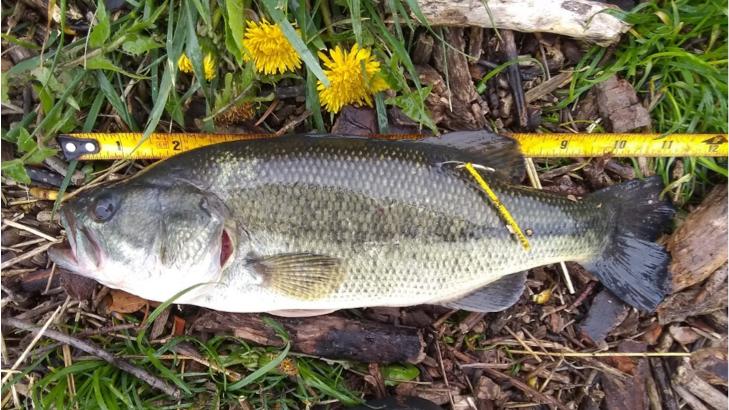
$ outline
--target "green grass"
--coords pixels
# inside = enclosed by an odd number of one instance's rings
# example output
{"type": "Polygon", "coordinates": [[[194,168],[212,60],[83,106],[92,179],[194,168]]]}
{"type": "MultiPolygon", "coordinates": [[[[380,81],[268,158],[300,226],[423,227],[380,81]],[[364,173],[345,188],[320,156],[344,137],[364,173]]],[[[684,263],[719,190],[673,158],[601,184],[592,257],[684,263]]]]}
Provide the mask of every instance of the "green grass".
{"type": "MultiPolygon", "coordinates": [[[[575,68],[575,74],[568,90],[558,108],[571,106],[595,85],[614,75],[628,80],[635,88],[641,99],[648,101],[654,129],[662,133],[689,133],[694,132],[727,133],[727,75],[727,1],[675,0],[642,3],[629,13],[620,15],[633,26],[614,50],[600,47],[591,48],[575,68]]],[[[675,198],[681,205],[701,198],[706,190],[727,176],[727,160],[716,160],[712,158],[652,159],[650,166],[667,184],[679,178],[671,174],[677,161],[682,161],[684,174],[691,177],[677,187],[675,198]]]]}

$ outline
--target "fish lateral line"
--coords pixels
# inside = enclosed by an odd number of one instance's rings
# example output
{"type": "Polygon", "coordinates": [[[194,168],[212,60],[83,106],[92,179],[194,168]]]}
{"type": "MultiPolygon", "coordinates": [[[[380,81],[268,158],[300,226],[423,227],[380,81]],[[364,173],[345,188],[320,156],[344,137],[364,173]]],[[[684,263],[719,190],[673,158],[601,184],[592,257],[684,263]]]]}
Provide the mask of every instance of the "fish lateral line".
{"type": "Polygon", "coordinates": [[[507,208],[478,172],[473,164],[469,162],[462,165],[470,174],[486,194],[489,199],[507,225],[511,233],[515,235],[526,251],[530,251],[531,247],[529,240],[507,208]]]}

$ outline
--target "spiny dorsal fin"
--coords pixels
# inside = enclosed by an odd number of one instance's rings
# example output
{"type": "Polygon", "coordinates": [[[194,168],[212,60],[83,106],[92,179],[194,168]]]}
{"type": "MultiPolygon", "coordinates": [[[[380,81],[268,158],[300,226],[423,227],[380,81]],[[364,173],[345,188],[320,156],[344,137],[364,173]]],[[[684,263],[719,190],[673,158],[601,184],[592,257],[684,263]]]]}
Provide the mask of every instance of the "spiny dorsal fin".
{"type": "Polygon", "coordinates": [[[250,266],[263,278],[263,285],[292,298],[307,300],[314,300],[322,298],[336,291],[344,279],[344,273],[341,262],[338,258],[306,253],[289,253],[269,256],[258,258],[250,262],[250,266]]]}
{"type": "Polygon", "coordinates": [[[418,140],[418,143],[424,143],[456,149],[462,152],[464,156],[458,160],[465,162],[470,162],[493,168],[496,174],[515,183],[521,182],[525,174],[524,160],[517,141],[511,138],[489,132],[484,130],[476,131],[460,131],[448,133],[438,137],[430,137],[418,140]]]}
{"type": "Polygon", "coordinates": [[[469,311],[486,313],[503,311],[516,303],[524,292],[526,277],[526,272],[519,272],[504,277],[458,299],[441,304],[444,306],[455,309],[460,309],[469,311]]]}

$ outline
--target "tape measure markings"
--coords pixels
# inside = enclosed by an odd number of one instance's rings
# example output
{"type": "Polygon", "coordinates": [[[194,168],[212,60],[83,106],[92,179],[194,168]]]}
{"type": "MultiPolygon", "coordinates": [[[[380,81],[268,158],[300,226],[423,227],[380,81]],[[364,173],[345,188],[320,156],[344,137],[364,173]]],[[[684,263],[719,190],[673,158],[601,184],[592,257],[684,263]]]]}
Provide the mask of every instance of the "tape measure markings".
{"type": "MultiPolygon", "coordinates": [[[[508,135],[519,142],[522,153],[527,157],[545,158],[570,157],[594,157],[608,155],[619,157],[675,157],[698,156],[724,157],[728,156],[727,136],[722,134],[555,134],[513,133],[508,135]]],[[[137,146],[142,137],[142,133],[80,133],[59,136],[58,140],[67,159],[95,160],[134,159],[155,159],[164,158],[193,149],[222,142],[276,137],[272,134],[244,134],[154,133],[146,140],[137,146]]],[[[415,134],[393,134],[391,135],[376,135],[372,137],[388,139],[414,139],[422,136],[415,134]]]]}

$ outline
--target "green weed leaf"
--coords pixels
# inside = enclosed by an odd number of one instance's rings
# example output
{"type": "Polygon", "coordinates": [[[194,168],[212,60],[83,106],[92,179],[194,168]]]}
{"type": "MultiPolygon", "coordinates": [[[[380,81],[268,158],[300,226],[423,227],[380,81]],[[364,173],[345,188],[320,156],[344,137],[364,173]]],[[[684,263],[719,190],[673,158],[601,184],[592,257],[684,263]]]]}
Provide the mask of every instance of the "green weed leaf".
{"type": "Polygon", "coordinates": [[[34,138],[32,138],[28,131],[24,128],[20,128],[16,144],[18,148],[21,153],[27,153],[33,150],[38,145],[34,138]]]}
{"type": "Polygon", "coordinates": [[[100,55],[86,61],[86,68],[92,70],[94,69],[111,71],[120,73],[126,76],[136,79],[145,79],[146,77],[137,75],[133,73],[124,70],[117,66],[107,58],[101,55],[100,55]]]}
{"type": "Polygon", "coordinates": [[[21,159],[14,159],[14,160],[2,162],[2,166],[1,167],[3,175],[21,183],[28,184],[31,182],[29,177],[26,171],[23,163],[21,159]]]}
{"type": "Polygon", "coordinates": [[[96,15],[97,23],[93,28],[89,36],[89,46],[93,48],[98,48],[104,45],[110,36],[110,21],[105,6],[104,0],[99,0],[98,3],[96,15]]]}
{"type": "Polygon", "coordinates": [[[431,90],[432,86],[427,86],[406,94],[387,99],[386,103],[393,105],[401,109],[408,117],[417,122],[426,126],[437,133],[437,127],[433,122],[424,103],[431,90]]]}
{"type": "Polygon", "coordinates": [[[244,0],[226,0],[225,2],[226,14],[226,21],[227,25],[226,32],[226,44],[228,51],[234,54],[237,61],[240,61],[243,54],[243,42],[245,18],[244,13],[244,0]]]}
{"type": "Polygon", "coordinates": [[[153,49],[160,48],[162,45],[157,42],[153,39],[151,37],[138,35],[133,35],[135,36],[130,36],[130,38],[122,44],[122,49],[127,52],[135,56],[139,56],[153,49]]]}

